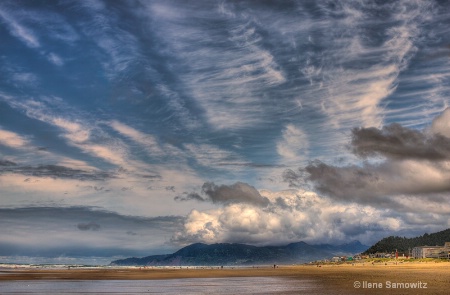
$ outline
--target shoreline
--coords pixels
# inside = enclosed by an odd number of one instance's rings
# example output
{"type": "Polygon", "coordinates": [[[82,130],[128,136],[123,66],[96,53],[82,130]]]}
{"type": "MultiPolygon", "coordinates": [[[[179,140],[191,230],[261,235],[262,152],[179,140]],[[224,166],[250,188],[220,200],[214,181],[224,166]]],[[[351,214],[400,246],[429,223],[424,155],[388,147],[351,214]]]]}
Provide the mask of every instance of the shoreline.
{"type": "Polygon", "coordinates": [[[383,291],[395,292],[397,294],[438,294],[447,292],[450,285],[450,262],[431,263],[427,262],[410,262],[398,264],[380,264],[363,263],[332,265],[305,265],[291,266],[281,265],[277,268],[264,267],[214,268],[143,268],[107,268],[91,269],[87,268],[55,269],[41,269],[37,268],[21,269],[0,269],[0,284],[4,281],[42,280],[46,281],[69,280],[157,280],[178,279],[215,278],[250,277],[281,277],[294,280],[311,280],[317,283],[323,291],[339,294],[372,294],[383,291]],[[360,284],[359,288],[355,287],[356,281],[360,284]]]}

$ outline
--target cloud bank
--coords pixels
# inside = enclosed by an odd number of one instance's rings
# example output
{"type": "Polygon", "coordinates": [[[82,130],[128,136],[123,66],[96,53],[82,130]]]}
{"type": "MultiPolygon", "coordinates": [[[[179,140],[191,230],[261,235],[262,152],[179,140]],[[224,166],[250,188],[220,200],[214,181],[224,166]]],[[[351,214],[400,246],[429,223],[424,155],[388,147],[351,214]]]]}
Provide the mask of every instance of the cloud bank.
{"type": "Polygon", "coordinates": [[[149,247],[153,247],[158,253],[165,253],[176,249],[165,240],[165,235],[169,232],[174,232],[181,229],[184,218],[180,216],[167,216],[145,217],[123,215],[93,207],[73,206],[75,207],[36,207],[0,208],[0,222],[2,226],[0,230],[0,252],[4,255],[12,256],[31,255],[45,257],[55,257],[62,256],[66,257],[89,256],[109,257],[119,255],[141,256],[148,255],[149,247]]]}
{"type": "MultiPolygon", "coordinates": [[[[196,242],[216,243],[221,242],[227,242],[246,243],[258,245],[286,244],[291,242],[304,241],[313,243],[330,242],[345,242],[349,239],[357,239],[369,244],[383,237],[387,234],[415,228],[420,222],[421,218],[414,219],[411,215],[400,215],[393,210],[375,208],[369,205],[359,204],[355,202],[343,204],[309,191],[292,189],[287,191],[274,192],[261,189],[260,194],[270,202],[267,206],[263,207],[247,203],[235,203],[224,205],[216,209],[200,211],[195,209],[187,216],[182,229],[173,235],[172,242],[177,244],[184,245],[196,242]]],[[[422,218],[429,218],[428,228],[435,228],[443,221],[442,216],[438,218],[431,218],[432,214],[424,214],[422,218]]]]}

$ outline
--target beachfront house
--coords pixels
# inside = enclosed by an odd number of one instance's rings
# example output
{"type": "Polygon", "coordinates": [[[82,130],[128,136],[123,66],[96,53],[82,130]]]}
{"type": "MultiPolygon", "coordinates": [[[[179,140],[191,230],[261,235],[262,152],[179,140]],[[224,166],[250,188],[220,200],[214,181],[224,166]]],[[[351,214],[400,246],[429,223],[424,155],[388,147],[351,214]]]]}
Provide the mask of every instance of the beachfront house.
{"type": "Polygon", "coordinates": [[[341,261],[341,257],[340,257],[334,256],[336,257],[332,257],[331,260],[333,262],[340,262],[341,261]]]}
{"type": "Polygon", "coordinates": [[[383,252],[377,252],[375,253],[369,254],[369,257],[372,258],[390,258],[391,254],[383,252]]]}

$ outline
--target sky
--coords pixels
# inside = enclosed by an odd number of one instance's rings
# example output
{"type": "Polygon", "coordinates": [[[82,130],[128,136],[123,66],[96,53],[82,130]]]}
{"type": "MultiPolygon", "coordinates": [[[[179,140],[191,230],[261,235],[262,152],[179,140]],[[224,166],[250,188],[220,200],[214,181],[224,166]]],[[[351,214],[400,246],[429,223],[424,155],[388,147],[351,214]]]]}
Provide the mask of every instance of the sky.
{"type": "Polygon", "coordinates": [[[420,0],[376,1],[363,0],[335,1],[181,1],[92,1],[6,0],[0,2],[0,225],[0,262],[109,262],[112,258],[169,253],[192,243],[243,243],[255,245],[278,245],[301,241],[313,244],[358,241],[370,245],[388,235],[412,236],[450,228],[450,2],[420,0]]]}

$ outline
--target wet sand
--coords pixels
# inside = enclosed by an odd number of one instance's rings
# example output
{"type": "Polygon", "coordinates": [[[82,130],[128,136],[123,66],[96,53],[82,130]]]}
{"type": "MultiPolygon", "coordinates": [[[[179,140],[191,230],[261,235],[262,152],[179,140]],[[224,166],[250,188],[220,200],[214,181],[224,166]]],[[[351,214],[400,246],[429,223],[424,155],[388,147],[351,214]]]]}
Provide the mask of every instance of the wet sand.
{"type": "Polygon", "coordinates": [[[364,263],[336,265],[324,265],[320,267],[313,265],[289,266],[281,266],[275,269],[267,267],[251,268],[233,268],[216,269],[207,268],[201,269],[187,268],[118,268],[96,269],[7,269],[0,270],[0,286],[2,280],[151,280],[193,278],[257,277],[283,277],[294,280],[311,280],[317,283],[319,289],[317,294],[434,294],[448,294],[450,290],[450,262],[428,262],[416,263],[407,262],[396,265],[392,263],[386,265],[382,263],[364,263]]]}

